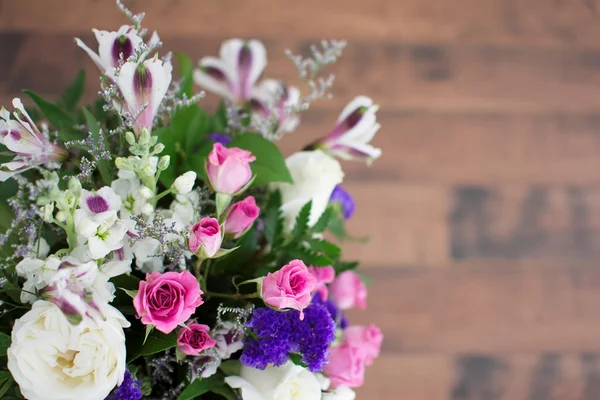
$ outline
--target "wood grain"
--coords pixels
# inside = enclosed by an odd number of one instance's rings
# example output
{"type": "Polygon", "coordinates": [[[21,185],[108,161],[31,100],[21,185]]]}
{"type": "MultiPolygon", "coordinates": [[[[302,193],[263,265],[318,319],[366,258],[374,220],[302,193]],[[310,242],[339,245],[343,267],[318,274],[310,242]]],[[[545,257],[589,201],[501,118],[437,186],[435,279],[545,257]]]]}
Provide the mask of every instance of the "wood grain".
{"type": "MultiPolygon", "coordinates": [[[[146,28],[159,30],[167,50],[188,52],[193,59],[217,54],[221,40],[232,37],[257,37],[266,43],[270,60],[265,75],[299,83],[283,51],[305,52],[309,44],[324,38],[347,38],[350,43],[341,62],[329,70],[337,75],[333,100],[317,103],[304,115],[302,128],[279,143],[287,155],[329,132],[343,106],[357,94],[367,94],[379,102],[382,128],[373,143],[384,149],[384,156],[369,169],[358,163],[344,163],[345,184],[357,201],[357,211],[347,228],[357,236],[371,235],[370,243],[344,243],[344,257],[363,261],[363,273],[372,279],[368,311],[351,311],[352,323],[377,323],[386,335],[381,358],[368,370],[366,385],[358,391],[360,399],[461,400],[594,400],[600,398],[600,193],[600,2],[596,0],[372,0],[302,0],[202,0],[140,0],[126,2],[136,11],[147,11],[146,28]]],[[[87,99],[94,97],[98,87],[96,67],[73,42],[74,35],[92,44],[91,28],[115,29],[126,21],[109,1],[85,0],[0,0],[0,104],[6,104],[25,87],[55,99],[81,67],[87,69],[87,99]]],[[[217,98],[210,94],[202,103],[211,109],[217,98]]]]}

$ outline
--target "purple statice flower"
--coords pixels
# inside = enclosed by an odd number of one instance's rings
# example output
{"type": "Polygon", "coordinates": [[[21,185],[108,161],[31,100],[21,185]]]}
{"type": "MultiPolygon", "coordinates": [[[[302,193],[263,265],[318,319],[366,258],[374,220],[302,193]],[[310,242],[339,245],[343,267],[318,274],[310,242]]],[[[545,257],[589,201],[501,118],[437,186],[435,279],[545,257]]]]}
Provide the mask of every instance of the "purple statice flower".
{"type": "Polygon", "coordinates": [[[342,208],[344,217],[347,221],[351,218],[355,210],[355,203],[352,196],[340,185],[337,185],[334,189],[330,197],[330,203],[339,203],[342,208]]]}
{"type": "Polygon", "coordinates": [[[142,397],[142,392],[140,386],[140,380],[134,379],[132,375],[129,371],[125,371],[124,379],[121,385],[113,391],[111,396],[105,400],[140,400],[142,397]]]}
{"type": "Polygon", "coordinates": [[[312,304],[304,310],[305,319],[300,320],[298,310],[283,312],[267,308],[256,309],[246,326],[252,330],[244,340],[244,347],[240,361],[245,365],[263,370],[270,364],[277,366],[283,365],[289,358],[292,352],[302,354],[302,360],[312,372],[318,372],[322,370],[326,363],[329,345],[335,338],[335,323],[324,304],[312,304]]]}
{"type": "Polygon", "coordinates": [[[231,143],[232,139],[233,138],[229,136],[224,134],[215,132],[216,133],[212,133],[207,136],[209,140],[214,141],[212,142],[220,143],[224,146],[226,146],[231,143]]]}
{"type": "Polygon", "coordinates": [[[324,301],[320,293],[316,293],[313,297],[312,304],[320,304],[326,307],[332,318],[336,323],[337,326],[342,329],[346,329],[349,324],[348,320],[345,316],[342,310],[339,309],[335,303],[335,302],[329,299],[324,301]]]}

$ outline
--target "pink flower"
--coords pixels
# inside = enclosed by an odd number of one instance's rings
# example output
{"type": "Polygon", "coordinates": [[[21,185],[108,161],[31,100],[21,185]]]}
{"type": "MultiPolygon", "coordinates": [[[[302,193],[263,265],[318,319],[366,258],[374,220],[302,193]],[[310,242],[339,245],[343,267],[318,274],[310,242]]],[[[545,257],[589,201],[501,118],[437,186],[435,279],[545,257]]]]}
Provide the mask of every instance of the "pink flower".
{"type": "Polygon", "coordinates": [[[195,253],[202,247],[203,256],[207,258],[213,257],[217,253],[221,246],[222,242],[222,236],[220,227],[217,219],[208,217],[202,219],[193,226],[189,239],[189,247],[191,252],[195,253]]]}
{"type": "Polygon", "coordinates": [[[228,208],[229,213],[227,216],[224,227],[226,234],[235,234],[234,238],[238,238],[250,228],[258,216],[260,211],[259,207],[257,207],[253,196],[250,196],[243,200],[234,204],[228,208]]]}
{"type": "Polygon", "coordinates": [[[333,387],[347,386],[353,388],[359,387],[363,384],[365,371],[365,363],[360,351],[346,344],[342,344],[344,345],[331,347],[328,359],[329,363],[324,367],[324,371],[330,380],[333,387]]]}
{"type": "Polygon", "coordinates": [[[186,327],[181,329],[177,341],[179,348],[184,354],[192,356],[197,356],[204,350],[212,348],[216,345],[216,341],[211,338],[208,332],[210,331],[210,327],[206,325],[194,323],[190,323],[186,327]]]}
{"type": "Polygon", "coordinates": [[[331,297],[340,309],[347,310],[357,306],[362,309],[366,308],[367,289],[366,286],[360,277],[355,273],[351,271],[346,271],[337,276],[337,277],[330,286],[329,289],[331,297]]]}
{"type": "Polygon", "coordinates": [[[138,293],[133,300],[133,304],[142,323],[147,325],[152,324],[160,331],[167,334],[171,332],[180,324],[188,320],[195,311],[197,307],[204,303],[201,298],[202,292],[196,279],[189,271],[173,272],[147,274],[146,281],[140,281],[138,293]]]}
{"type": "Polygon", "coordinates": [[[215,143],[213,149],[208,157],[207,168],[207,172],[210,183],[216,192],[233,195],[239,191],[249,182],[252,177],[252,172],[249,163],[256,159],[250,152],[237,148],[227,148],[219,143],[215,143]]]}
{"type": "Polygon", "coordinates": [[[329,293],[327,285],[333,282],[335,277],[335,270],[331,265],[326,267],[309,267],[309,271],[317,280],[317,284],[314,291],[315,292],[320,294],[323,300],[327,300],[329,293]]]}
{"type": "Polygon", "coordinates": [[[352,326],[347,328],[344,332],[344,343],[360,352],[361,356],[364,360],[366,365],[372,365],[374,358],[378,357],[383,339],[383,335],[380,329],[373,325],[369,326],[352,326]]]}
{"type": "Polygon", "coordinates": [[[262,280],[262,291],[261,296],[265,303],[270,306],[279,309],[295,309],[300,311],[300,319],[304,318],[302,310],[308,306],[311,300],[311,292],[316,288],[317,280],[308,270],[305,264],[300,260],[294,260],[274,273],[270,273],[262,280]]]}

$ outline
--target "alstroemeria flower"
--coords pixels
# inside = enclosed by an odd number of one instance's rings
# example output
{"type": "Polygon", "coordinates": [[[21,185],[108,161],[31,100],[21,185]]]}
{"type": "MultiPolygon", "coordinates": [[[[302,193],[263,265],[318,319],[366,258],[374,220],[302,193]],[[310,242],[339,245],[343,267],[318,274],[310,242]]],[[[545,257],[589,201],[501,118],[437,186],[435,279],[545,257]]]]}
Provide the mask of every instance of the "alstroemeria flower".
{"type": "Polygon", "coordinates": [[[277,123],[273,132],[293,132],[300,122],[300,117],[293,109],[299,105],[300,101],[300,91],[295,87],[286,85],[281,81],[270,79],[263,80],[254,90],[251,104],[253,111],[252,116],[255,124],[259,124],[274,119],[277,123]]]}
{"type": "Polygon", "coordinates": [[[142,128],[147,128],[151,132],[154,119],[157,113],[159,107],[170,85],[172,77],[172,65],[169,60],[165,61],[161,60],[157,57],[139,63],[131,62],[125,63],[121,68],[118,76],[114,79],[125,101],[125,106],[127,110],[132,117],[136,117],[133,126],[134,131],[139,134],[142,128]]]}
{"type": "MultiPolygon", "coordinates": [[[[122,55],[125,63],[128,59],[143,42],[137,31],[132,26],[124,25],[117,31],[104,31],[93,29],[98,45],[98,54],[92,50],[78,38],[75,39],[77,45],[85,51],[99,68],[102,73],[105,73],[113,68],[118,67],[122,55]]],[[[148,44],[151,47],[160,41],[156,31],[152,36],[148,44]]]]}
{"type": "Polygon", "coordinates": [[[0,166],[0,181],[4,181],[16,174],[23,172],[37,165],[44,165],[52,167],[52,163],[58,163],[65,160],[69,153],[64,149],[50,142],[48,138],[38,129],[29,115],[26,111],[20,99],[15,98],[12,103],[15,110],[13,113],[15,120],[10,120],[10,114],[4,107],[0,111],[0,143],[16,155],[12,160],[0,166]]]}
{"type": "Polygon", "coordinates": [[[364,96],[359,96],[354,99],[344,108],[339,117],[336,125],[329,135],[317,143],[317,146],[324,149],[333,155],[345,160],[366,160],[370,162],[381,156],[381,149],[373,147],[370,142],[380,127],[376,120],[376,113],[379,107],[369,98],[364,96]]]}
{"type": "Polygon", "coordinates": [[[78,234],[83,238],[83,242],[87,242],[90,254],[93,259],[97,259],[105,257],[110,252],[123,248],[123,240],[129,229],[123,222],[118,219],[117,213],[121,207],[121,198],[109,187],[104,187],[94,193],[84,190],[80,200],[80,209],[75,211],[75,227],[78,234]]]}
{"type": "Polygon", "coordinates": [[[205,57],[200,60],[199,67],[195,72],[194,79],[197,84],[205,89],[230,100],[236,103],[242,103],[251,99],[253,88],[267,64],[266,51],[262,43],[256,40],[245,41],[238,39],[231,39],[222,44],[220,50],[220,58],[212,57],[205,57]]]}

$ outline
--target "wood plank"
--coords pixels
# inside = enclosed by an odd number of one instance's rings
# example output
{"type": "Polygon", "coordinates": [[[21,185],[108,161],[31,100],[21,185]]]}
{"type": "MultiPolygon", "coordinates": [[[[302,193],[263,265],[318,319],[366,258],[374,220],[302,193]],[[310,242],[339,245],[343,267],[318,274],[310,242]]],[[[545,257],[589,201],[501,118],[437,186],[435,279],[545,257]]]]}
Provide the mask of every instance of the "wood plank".
{"type": "MultiPolygon", "coordinates": [[[[232,36],[258,36],[279,37],[292,35],[299,38],[345,37],[350,39],[371,38],[379,40],[430,41],[490,43],[532,43],[548,45],[581,44],[598,47],[599,26],[597,22],[598,4],[597,0],[560,2],[549,0],[515,1],[511,0],[459,0],[449,3],[443,0],[381,0],[374,2],[335,0],[324,2],[318,0],[292,1],[257,0],[250,2],[211,0],[202,1],[182,0],[167,3],[161,0],[127,1],[135,12],[147,11],[146,26],[159,31],[199,37],[213,36],[225,30],[232,36]]],[[[118,26],[126,22],[111,1],[82,0],[75,2],[67,0],[47,0],[41,3],[35,0],[1,1],[0,29],[37,32],[80,31],[93,27],[118,26]]]]}
{"type": "Polygon", "coordinates": [[[576,266],[565,261],[562,267],[548,267],[544,264],[520,266],[509,263],[503,268],[490,268],[485,261],[476,266],[431,270],[416,268],[405,270],[394,268],[383,270],[364,270],[372,279],[373,283],[369,289],[368,312],[355,311],[350,314],[351,320],[355,324],[377,323],[386,336],[383,347],[386,352],[451,354],[464,353],[486,354],[491,352],[502,353],[531,353],[592,352],[597,350],[600,331],[600,317],[597,311],[600,306],[600,270],[595,266],[576,266]]]}
{"type": "MultiPolygon", "coordinates": [[[[501,112],[519,114],[546,113],[552,111],[575,113],[596,113],[600,106],[600,98],[597,88],[600,84],[600,50],[582,50],[575,48],[518,47],[483,45],[451,45],[356,41],[350,45],[341,63],[331,69],[337,77],[333,100],[319,103],[318,107],[338,111],[357,94],[369,94],[381,104],[384,111],[433,111],[451,113],[477,112],[482,113],[501,112]]],[[[24,34],[9,74],[5,78],[9,83],[9,95],[17,93],[25,86],[48,96],[54,96],[68,84],[78,69],[84,67],[89,71],[88,94],[94,94],[98,89],[95,67],[85,54],[73,44],[71,34],[24,34]]],[[[296,78],[295,70],[283,53],[287,47],[297,51],[307,47],[308,42],[287,37],[282,39],[270,39],[267,43],[270,50],[270,63],[265,76],[280,78],[293,83],[296,78]]],[[[202,40],[180,37],[165,37],[165,49],[188,52],[194,59],[218,53],[220,38],[202,40]]],[[[14,41],[14,34],[0,34],[0,41],[14,41]]],[[[92,44],[91,36],[87,32],[83,37],[92,44]]]]}
{"type": "Polygon", "coordinates": [[[522,353],[492,354],[461,354],[454,356],[447,356],[436,354],[384,354],[367,371],[365,386],[357,390],[358,398],[443,400],[596,400],[600,391],[600,355],[596,353],[548,353],[530,354],[522,353]]]}

